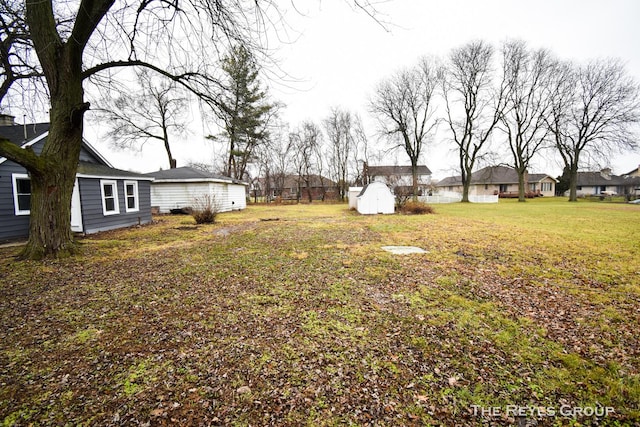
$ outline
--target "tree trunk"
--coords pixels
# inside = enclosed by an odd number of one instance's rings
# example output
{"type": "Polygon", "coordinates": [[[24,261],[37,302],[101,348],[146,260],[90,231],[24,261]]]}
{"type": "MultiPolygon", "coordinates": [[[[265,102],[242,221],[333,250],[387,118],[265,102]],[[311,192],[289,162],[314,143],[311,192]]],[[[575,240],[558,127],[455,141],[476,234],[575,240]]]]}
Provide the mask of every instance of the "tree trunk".
{"type": "Polygon", "coordinates": [[[65,168],[52,168],[43,174],[31,174],[31,206],[29,239],[20,256],[26,259],[40,259],[51,256],[56,257],[62,257],[74,254],[78,249],[75,243],[71,229],[71,197],[75,180],[75,167],[71,168],[67,164],[65,168]]]}
{"type": "Polygon", "coordinates": [[[50,93],[51,105],[49,134],[38,159],[37,164],[27,167],[31,177],[31,199],[29,241],[21,253],[21,258],[32,259],[66,256],[78,252],[71,229],[71,199],[81,150],[83,126],[83,116],[90,104],[84,102],[81,61],[77,55],[77,51],[67,45],[60,45],[53,55],[41,55],[40,60],[45,70],[50,93]]]}
{"type": "Polygon", "coordinates": [[[174,158],[172,154],[169,142],[169,137],[166,126],[166,122],[164,118],[164,116],[162,120],[163,134],[163,142],[166,153],[168,157],[170,170],[171,169],[173,169],[177,167],[177,162],[174,158]]]}
{"type": "Polygon", "coordinates": [[[520,170],[517,170],[518,176],[518,201],[521,202],[525,202],[526,200],[525,196],[526,182],[525,178],[526,170],[524,172],[520,170]]]}
{"type": "Polygon", "coordinates": [[[418,199],[418,184],[417,163],[417,159],[412,159],[412,166],[411,164],[412,172],[412,194],[413,192],[412,201],[417,203],[418,199]]]}
{"type": "Polygon", "coordinates": [[[569,175],[569,202],[577,202],[577,184],[578,170],[577,165],[571,165],[569,175]]]}
{"type": "Polygon", "coordinates": [[[461,202],[464,203],[468,203],[469,201],[469,190],[470,184],[467,180],[467,182],[463,182],[463,189],[461,202]]]}
{"type": "Polygon", "coordinates": [[[71,95],[73,85],[69,84],[68,96],[52,105],[50,130],[46,143],[40,156],[40,168],[30,171],[31,183],[30,229],[28,242],[20,257],[27,259],[40,259],[50,256],[57,257],[66,256],[76,253],[77,249],[71,229],[71,201],[82,140],[82,116],[87,107],[82,101],[81,88],[80,97],[71,95]]]}
{"type": "Polygon", "coordinates": [[[471,174],[470,169],[465,168],[465,166],[461,164],[461,171],[462,175],[461,176],[463,187],[462,198],[461,202],[465,203],[469,203],[469,192],[471,180],[471,174]]]}

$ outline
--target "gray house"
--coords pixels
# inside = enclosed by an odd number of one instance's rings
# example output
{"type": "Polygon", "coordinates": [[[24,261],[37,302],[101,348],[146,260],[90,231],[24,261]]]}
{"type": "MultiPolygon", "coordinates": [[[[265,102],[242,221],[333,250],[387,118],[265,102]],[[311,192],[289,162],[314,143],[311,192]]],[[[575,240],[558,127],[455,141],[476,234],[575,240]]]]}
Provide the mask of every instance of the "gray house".
{"type": "MultiPolygon", "coordinates": [[[[151,222],[150,184],[153,179],[143,175],[116,169],[96,150],[87,141],[83,141],[72,199],[71,225],[73,231],[88,234],[128,226],[151,222]]],[[[0,241],[27,237],[29,229],[30,201],[30,177],[23,166],[0,156],[0,241]]],[[[0,115],[0,135],[23,148],[29,147],[39,155],[48,135],[49,123],[41,123],[22,125],[15,124],[12,116],[0,115]]]]}

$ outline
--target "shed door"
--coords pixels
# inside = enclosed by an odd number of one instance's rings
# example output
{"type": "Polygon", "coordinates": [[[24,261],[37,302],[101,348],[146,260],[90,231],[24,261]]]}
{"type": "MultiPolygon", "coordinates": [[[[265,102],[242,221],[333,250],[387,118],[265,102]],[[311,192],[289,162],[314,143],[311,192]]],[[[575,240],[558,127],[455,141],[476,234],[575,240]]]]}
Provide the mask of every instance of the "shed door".
{"type": "Polygon", "coordinates": [[[376,213],[381,214],[385,213],[385,206],[384,208],[385,200],[385,195],[383,189],[376,189],[376,213]]]}
{"type": "Polygon", "coordinates": [[[80,200],[79,188],[77,179],[76,179],[73,190],[72,194],[71,209],[71,227],[72,231],[77,232],[83,232],[82,217],[82,211],[81,207],[80,200]]]}

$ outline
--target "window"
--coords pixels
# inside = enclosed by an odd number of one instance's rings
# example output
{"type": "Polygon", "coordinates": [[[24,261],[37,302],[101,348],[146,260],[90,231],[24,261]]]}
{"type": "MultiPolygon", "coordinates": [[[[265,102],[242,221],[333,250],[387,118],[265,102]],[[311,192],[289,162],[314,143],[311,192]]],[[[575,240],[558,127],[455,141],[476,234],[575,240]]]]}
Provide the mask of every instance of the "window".
{"type": "Polygon", "coordinates": [[[117,189],[117,185],[116,181],[100,180],[101,189],[102,197],[103,215],[108,215],[119,214],[119,207],[117,189]]]}
{"type": "Polygon", "coordinates": [[[135,212],[139,211],[138,192],[138,181],[124,181],[125,192],[125,196],[126,204],[125,208],[126,212],[135,212]]]}
{"type": "Polygon", "coordinates": [[[508,191],[508,184],[499,184],[499,192],[503,193],[508,191]]]}
{"type": "Polygon", "coordinates": [[[13,187],[14,201],[15,215],[30,215],[31,190],[30,179],[28,175],[24,174],[12,174],[13,182],[13,187]]]}
{"type": "Polygon", "coordinates": [[[552,190],[552,183],[548,182],[543,182],[542,181],[541,186],[542,191],[547,192],[553,191],[552,190]]]}
{"type": "Polygon", "coordinates": [[[536,188],[537,184],[535,183],[529,183],[529,190],[532,191],[536,191],[536,188]]]}

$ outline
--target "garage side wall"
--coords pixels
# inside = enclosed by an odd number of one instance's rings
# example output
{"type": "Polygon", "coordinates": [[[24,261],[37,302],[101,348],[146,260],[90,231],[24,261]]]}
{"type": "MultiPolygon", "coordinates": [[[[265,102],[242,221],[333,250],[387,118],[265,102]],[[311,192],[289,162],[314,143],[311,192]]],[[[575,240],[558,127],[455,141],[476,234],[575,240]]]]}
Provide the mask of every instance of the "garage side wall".
{"type": "Polygon", "coordinates": [[[197,199],[202,199],[206,195],[210,195],[217,205],[219,212],[224,212],[246,208],[245,186],[234,184],[215,182],[164,183],[160,182],[154,182],[151,186],[151,205],[158,208],[159,213],[169,213],[173,209],[189,207],[197,207],[197,199]]]}

